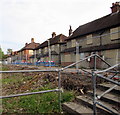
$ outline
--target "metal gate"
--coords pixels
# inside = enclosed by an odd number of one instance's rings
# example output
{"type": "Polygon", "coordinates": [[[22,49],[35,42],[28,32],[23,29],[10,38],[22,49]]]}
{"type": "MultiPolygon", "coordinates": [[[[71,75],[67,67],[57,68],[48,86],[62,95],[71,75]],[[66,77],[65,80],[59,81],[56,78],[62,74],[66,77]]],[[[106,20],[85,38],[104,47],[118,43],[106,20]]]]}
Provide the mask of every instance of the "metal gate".
{"type": "MultiPolygon", "coordinates": [[[[89,59],[90,58],[94,58],[94,69],[90,71],[84,70],[86,69],[81,69],[83,72],[91,74],[92,78],[93,94],[93,114],[95,115],[97,114],[96,107],[97,104],[106,109],[112,113],[114,112],[108,108],[101,103],[99,101],[100,98],[104,95],[109,92],[117,86],[120,86],[120,83],[116,81],[115,82],[112,78],[116,75],[120,73],[116,68],[117,67],[120,65],[120,63],[116,64],[117,65],[112,66],[98,55],[99,54],[94,54],[92,55],[87,57],[74,63],[67,66],[63,68],[59,69],[42,70],[24,70],[8,71],[0,71],[0,73],[18,73],[33,72],[58,72],[58,88],[52,90],[48,90],[36,92],[25,93],[12,95],[4,96],[0,96],[0,99],[15,97],[22,96],[37,94],[52,92],[58,92],[59,94],[59,99],[58,97],[59,105],[59,112],[61,112],[61,91],[62,93],[61,84],[61,72],[73,66],[89,59]],[[98,77],[102,79],[104,79],[114,84],[115,84],[115,85],[106,91],[102,94],[98,96],[96,96],[96,77],[98,77]],[[96,67],[97,59],[98,58],[103,62],[109,66],[107,69],[100,71],[98,71],[96,67]],[[114,75],[109,77],[106,77],[99,73],[103,73],[104,72],[110,72],[114,73],[114,75]]],[[[78,70],[77,71],[78,73],[78,70]]]]}

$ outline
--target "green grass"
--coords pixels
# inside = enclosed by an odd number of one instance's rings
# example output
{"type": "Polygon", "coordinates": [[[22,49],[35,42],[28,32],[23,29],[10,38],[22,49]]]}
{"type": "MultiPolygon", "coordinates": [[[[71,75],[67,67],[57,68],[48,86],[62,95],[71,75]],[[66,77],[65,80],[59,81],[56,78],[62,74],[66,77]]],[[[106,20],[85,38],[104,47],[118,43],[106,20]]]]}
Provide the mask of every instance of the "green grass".
{"type": "Polygon", "coordinates": [[[6,66],[1,66],[2,68],[1,67],[2,71],[6,71],[10,69],[6,66]]]}
{"type": "MultiPolygon", "coordinates": [[[[25,96],[13,98],[7,99],[3,99],[3,112],[12,113],[16,112],[19,113],[59,113],[59,108],[58,93],[56,92],[48,92],[50,93],[39,94],[35,95],[25,96]]],[[[70,100],[74,99],[74,92],[64,91],[66,92],[62,93],[62,98],[61,102],[63,103],[68,101],[72,101],[70,100]]]]}
{"type": "Polygon", "coordinates": [[[19,74],[15,74],[7,75],[6,73],[6,77],[3,77],[2,82],[2,83],[7,84],[15,84],[25,81],[29,80],[33,77],[31,76],[29,76],[21,78],[21,75],[19,74]]]}
{"type": "MultiPolygon", "coordinates": [[[[59,93],[57,92],[48,92],[50,93],[39,94],[26,96],[16,97],[4,99],[2,99],[2,104],[3,110],[2,108],[3,113],[22,113],[31,113],[35,114],[46,113],[59,113],[59,99],[58,101],[59,93]]],[[[17,93],[16,92],[16,88],[20,88],[20,86],[24,86],[23,83],[26,82],[25,85],[25,87],[27,83],[33,79],[34,79],[33,75],[29,74],[13,73],[11,74],[4,74],[2,77],[2,83],[5,88],[10,88],[8,92],[7,91],[6,95],[13,94],[17,93]]],[[[42,86],[38,84],[37,83],[36,87],[32,87],[28,88],[29,92],[34,92],[46,90],[55,89],[56,86],[51,82],[45,82],[47,83],[43,83],[42,86]]],[[[66,91],[62,93],[61,101],[62,103],[73,100],[75,96],[74,97],[75,93],[71,91],[66,91]]],[[[3,67],[2,70],[5,71],[10,69],[7,67],[3,67]]],[[[43,76],[38,76],[38,80],[41,77],[43,76]]],[[[24,89],[22,92],[26,91],[28,91],[24,89]]],[[[47,80],[43,78],[42,80],[47,80]]],[[[34,82],[32,83],[36,83],[38,82],[34,82]]],[[[18,91],[20,94],[19,90],[18,91]]],[[[30,85],[29,83],[28,85],[30,85]]]]}

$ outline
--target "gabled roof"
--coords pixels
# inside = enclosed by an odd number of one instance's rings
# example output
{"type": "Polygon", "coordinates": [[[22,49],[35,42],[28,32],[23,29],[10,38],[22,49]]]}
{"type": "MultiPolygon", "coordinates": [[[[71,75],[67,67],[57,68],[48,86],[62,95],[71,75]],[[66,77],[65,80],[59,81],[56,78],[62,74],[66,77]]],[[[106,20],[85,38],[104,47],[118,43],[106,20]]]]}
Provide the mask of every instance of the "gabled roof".
{"type": "Polygon", "coordinates": [[[41,44],[37,43],[33,42],[34,43],[30,43],[28,44],[20,50],[18,51],[29,50],[33,50],[41,44]]]}
{"type": "Polygon", "coordinates": [[[108,28],[115,27],[119,25],[120,25],[120,11],[118,12],[112,13],[101,18],[97,19],[93,21],[80,26],[74,31],[72,36],[68,38],[68,40],[82,36],[87,34],[91,34],[91,33],[103,30],[108,28]]]}
{"type": "MultiPolygon", "coordinates": [[[[48,39],[50,40],[50,45],[59,44],[65,43],[65,41],[67,38],[65,35],[61,34],[58,35],[53,38],[48,39]]],[[[36,48],[35,47],[36,50],[42,48],[43,48],[48,46],[48,41],[46,41],[41,44],[36,48]]]]}

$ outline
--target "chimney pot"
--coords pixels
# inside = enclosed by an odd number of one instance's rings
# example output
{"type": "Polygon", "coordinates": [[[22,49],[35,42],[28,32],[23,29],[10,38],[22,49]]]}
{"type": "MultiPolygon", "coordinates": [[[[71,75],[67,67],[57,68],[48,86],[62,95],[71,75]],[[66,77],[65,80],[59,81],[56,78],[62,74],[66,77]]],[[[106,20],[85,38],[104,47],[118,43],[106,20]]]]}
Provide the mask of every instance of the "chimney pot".
{"type": "Polygon", "coordinates": [[[25,46],[29,45],[27,44],[29,43],[25,43],[25,46]]]}
{"type": "Polygon", "coordinates": [[[120,11],[120,2],[115,2],[117,3],[112,3],[112,5],[111,9],[112,13],[114,13],[120,11]]]}
{"type": "Polygon", "coordinates": [[[120,2],[116,2],[116,5],[120,5],[120,2]]]}
{"type": "Polygon", "coordinates": [[[34,43],[34,38],[31,38],[31,43],[34,43]]]}
{"type": "Polygon", "coordinates": [[[113,6],[116,4],[112,3],[112,7],[113,6]]]}

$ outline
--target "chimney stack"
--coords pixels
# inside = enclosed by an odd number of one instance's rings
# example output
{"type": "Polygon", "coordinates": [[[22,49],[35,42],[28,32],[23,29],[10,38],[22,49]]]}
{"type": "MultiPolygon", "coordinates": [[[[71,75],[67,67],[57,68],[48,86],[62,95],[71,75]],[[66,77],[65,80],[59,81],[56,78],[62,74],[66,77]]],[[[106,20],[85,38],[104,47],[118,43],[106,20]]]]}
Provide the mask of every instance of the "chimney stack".
{"type": "Polygon", "coordinates": [[[69,35],[70,37],[72,34],[72,28],[70,24],[69,35]]]}
{"type": "Polygon", "coordinates": [[[54,31],[52,34],[52,38],[53,38],[57,35],[56,34],[54,31]]]}
{"type": "Polygon", "coordinates": [[[115,2],[117,3],[112,3],[112,5],[111,9],[112,13],[114,13],[120,11],[120,2],[115,2]]]}
{"type": "Polygon", "coordinates": [[[34,43],[34,38],[31,38],[31,43],[34,43]]]}

